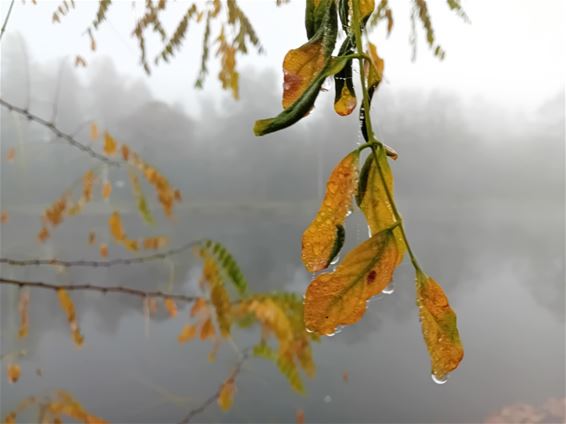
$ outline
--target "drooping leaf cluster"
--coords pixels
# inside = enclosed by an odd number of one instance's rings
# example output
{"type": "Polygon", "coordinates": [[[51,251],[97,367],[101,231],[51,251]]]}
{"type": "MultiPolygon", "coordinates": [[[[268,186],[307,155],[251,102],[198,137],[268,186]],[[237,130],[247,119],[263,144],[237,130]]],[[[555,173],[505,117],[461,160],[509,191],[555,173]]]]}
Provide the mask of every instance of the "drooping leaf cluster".
{"type": "MultiPolygon", "coordinates": [[[[365,144],[348,154],[339,162],[330,175],[320,209],[304,232],[302,240],[302,259],[306,270],[315,273],[320,272],[312,281],[305,294],[304,323],[307,330],[320,335],[332,335],[342,326],[355,324],[363,317],[368,300],[385,291],[392,280],[394,272],[408,252],[416,273],[416,297],[424,340],[430,355],[433,376],[439,381],[457,367],[464,355],[456,323],[456,318],[441,287],[423,272],[409,245],[401,218],[394,200],[393,179],[388,156],[397,159],[397,153],[374,137],[371,121],[370,107],[373,96],[383,79],[384,61],[378,54],[374,44],[367,42],[365,48],[362,35],[368,21],[376,23],[383,19],[388,20],[388,32],[393,27],[393,16],[387,0],[382,0],[376,8],[375,0],[307,0],[305,24],[308,41],[298,48],[289,51],[283,61],[284,81],[282,102],[283,110],[277,117],[256,121],[254,128],[255,135],[263,135],[291,126],[310,112],[326,78],[332,76],[335,80],[335,111],[342,116],[353,112],[357,103],[352,78],[352,64],[355,58],[360,62],[360,82],[363,98],[359,111],[360,128],[365,144]],[[341,262],[337,258],[346,237],[344,223],[351,211],[353,197],[367,222],[371,237],[345,255],[341,262]],[[340,28],[343,32],[344,39],[336,57],[332,56],[340,28]],[[366,149],[370,151],[360,171],[359,166],[360,155],[366,149]],[[325,269],[337,262],[337,266],[329,271],[325,269]]],[[[413,0],[418,16],[426,30],[428,44],[434,48],[436,56],[443,57],[444,53],[436,43],[426,0],[413,0]]],[[[458,2],[448,1],[449,7],[464,14],[458,2]]]]}

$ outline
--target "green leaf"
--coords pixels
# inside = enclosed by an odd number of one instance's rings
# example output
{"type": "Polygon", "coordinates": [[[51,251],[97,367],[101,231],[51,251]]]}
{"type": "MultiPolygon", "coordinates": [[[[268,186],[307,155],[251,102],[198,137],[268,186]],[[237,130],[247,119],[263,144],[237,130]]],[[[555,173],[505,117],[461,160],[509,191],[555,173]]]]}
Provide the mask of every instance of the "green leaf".
{"type": "Polygon", "coordinates": [[[246,295],[248,287],[247,281],[241,271],[235,259],[224,246],[217,242],[210,240],[205,240],[199,243],[199,246],[206,249],[216,260],[219,266],[224,272],[241,296],[246,295]]]}

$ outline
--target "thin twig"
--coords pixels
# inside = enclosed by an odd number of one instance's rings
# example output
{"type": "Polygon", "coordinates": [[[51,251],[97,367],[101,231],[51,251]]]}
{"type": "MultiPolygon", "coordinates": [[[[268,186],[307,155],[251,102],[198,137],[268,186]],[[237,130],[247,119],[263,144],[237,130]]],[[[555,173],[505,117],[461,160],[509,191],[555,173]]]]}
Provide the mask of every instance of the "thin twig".
{"type": "Polygon", "coordinates": [[[28,119],[41,125],[48,129],[58,137],[64,140],[74,147],[88,154],[92,157],[105,163],[112,166],[121,166],[122,162],[111,159],[95,151],[91,148],[81,143],[69,134],[64,132],[58,128],[51,122],[31,113],[27,110],[16,106],[0,98],[0,105],[5,107],[9,110],[22,115],[28,119]]]}
{"type": "Polygon", "coordinates": [[[130,258],[118,258],[106,261],[88,260],[74,260],[46,259],[32,259],[22,260],[7,258],[0,258],[0,264],[16,266],[40,266],[45,265],[69,267],[98,267],[105,268],[117,265],[126,265],[142,263],[160,259],[164,259],[170,256],[176,255],[181,253],[200,243],[200,241],[192,241],[181,246],[166,251],[145,256],[130,258]]]}
{"type": "Polygon", "coordinates": [[[200,297],[178,294],[173,294],[160,291],[148,291],[122,286],[102,286],[94,284],[54,284],[42,282],[10,279],[0,277],[0,285],[13,285],[21,287],[26,287],[46,289],[56,291],[62,289],[69,291],[96,291],[104,294],[109,293],[120,293],[139,297],[144,299],[149,298],[155,298],[172,299],[188,303],[196,301],[200,297]]]}
{"type": "Polygon", "coordinates": [[[3,36],[13,7],[15,0],[12,0],[11,2],[6,16],[1,29],[0,32],[0,42],[3,36]]]}
{"type": "MultiPolygon", "coordinates": [[[[205,410],[219,398],[222,388],[222,384],[216,392],[207,399],[198,407],[191,410],[178,424],[185,424],[190,423],[191,419],[205,411],[205,410]]],[[[234,381],[240,373],[243,365],[246,360],[250,358],[248,351],[249,350],[245,350],[236,365],[232,372],[225,381],[231,380],[234,381]]]]}

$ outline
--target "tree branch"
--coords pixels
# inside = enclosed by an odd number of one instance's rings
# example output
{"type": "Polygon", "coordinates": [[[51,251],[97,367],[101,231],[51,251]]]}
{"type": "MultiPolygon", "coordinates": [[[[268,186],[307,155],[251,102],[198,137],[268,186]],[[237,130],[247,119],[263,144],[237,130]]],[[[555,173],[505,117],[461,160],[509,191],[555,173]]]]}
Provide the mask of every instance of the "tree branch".
{"type": "Polygon", "coordinates": [[[142,263],[160,259],[164,259],[170,256],[179,254],[200,243],[200,241],[193,241],[179,247],[166,251],[145,256],[130,258],[119,258],[105,261],[87,260],[78,260],[74,261],[55,259],[32,259],[22,260],[7,258],[0,258],[0,264],[4,264],[14,266],[40,266],[45,265],[69,267],[95,267],[106,268],[117,265],[128,265],[142,263]]]}
{"type": "Polygon", "coordinates": [[[172,299],[188,303],[196,301],[200,297],[177,294],[172,294],[159,291],[149,291],[121,286],[103,286],[92,284],[53,284],[42,282],[19,280],[9,279],[0,277],[0,285],[13,285],[21,287],[25,287],[38,288],[56,291],[62,289],[69,291],[95,291],[104,294],[109,293],[118,293],[136,296],[142,298],[155,298],[172,299]]]}
{"type": "MultiPolygon", "coordinates": [[[[191,410],[178,424],[185,424],[190,423],[191,419],[205,411],[205,410],[219,398],[223,385],[221,385],[216,392],[207,399],[198,407],[191,410]]],[[[249,359],[249,351],[245,350],[242,355],[232,372],[225,381],[230,380],[234,381],[240,373],[243,365],[245,361],[249,359]]]]}
{"type": "Polygon", "coordinates": [[[4,34],[8,21],[10,17],[15,0],[11,0],[11,2],[6,16],[1,29],[0,32],[0,40],[1,40],[4,34]]]}
{"type": "Polygon", "coordinates": [[[121,166],[123,162],[111,159],[99,153],[98,153],[88,146],[78,141],[71,135],[62,131],[51,122],[29,112],[29,110],[18,107],[1,98],[0,99],[0,105],[27,118],[27,119],[35,122],[43,126],[48,129],[58,137],[64,140],[74,147],[88,154],[92,157],[105,163],[111,166],[121,166]]]}

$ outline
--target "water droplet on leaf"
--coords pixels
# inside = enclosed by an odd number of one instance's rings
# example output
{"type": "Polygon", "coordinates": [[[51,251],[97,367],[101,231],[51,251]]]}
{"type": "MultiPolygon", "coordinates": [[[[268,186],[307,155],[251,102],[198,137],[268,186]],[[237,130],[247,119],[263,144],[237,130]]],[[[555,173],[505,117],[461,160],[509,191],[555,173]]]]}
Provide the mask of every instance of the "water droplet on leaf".
{"type": "Polygon", "coordinates": [[[431,375],[433,381],[437,384],[441,385],[446,383],[447,381],[447,376],[442,377],[438,377],[434,374],[431,375]]]}

